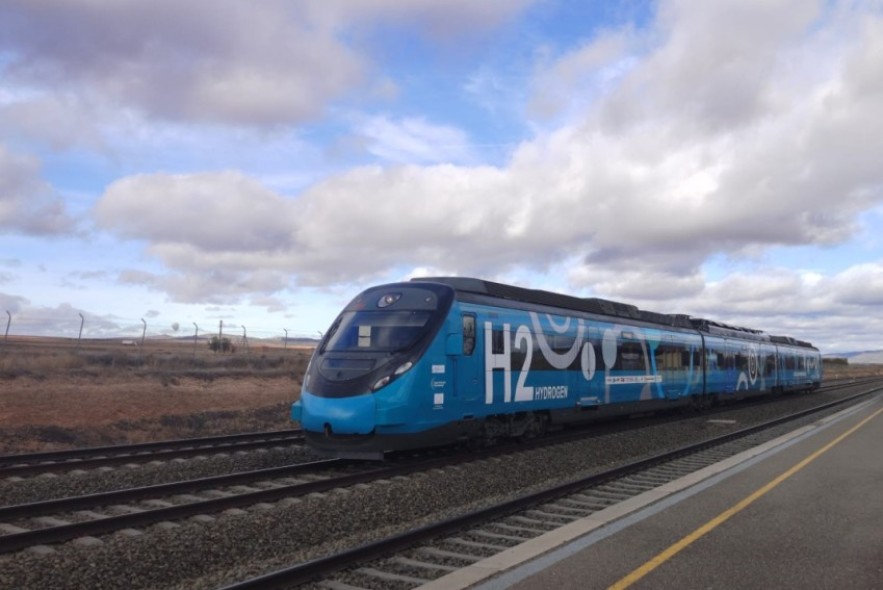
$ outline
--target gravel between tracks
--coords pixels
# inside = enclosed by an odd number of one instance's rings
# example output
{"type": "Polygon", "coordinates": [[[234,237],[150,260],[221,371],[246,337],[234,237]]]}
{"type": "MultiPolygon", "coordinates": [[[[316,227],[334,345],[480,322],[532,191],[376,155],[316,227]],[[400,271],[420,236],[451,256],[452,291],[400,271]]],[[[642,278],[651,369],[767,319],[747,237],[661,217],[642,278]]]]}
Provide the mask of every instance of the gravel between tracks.
{"type": "Polygon", "coordinates": [[[212,588],[375,539],[395,531],[411,529],[444,516],[468,511],[559,482],[594,473],[617,463],[654,454],[838,398],[842,393],[822,393],[806,396],[789,396],[767,404],[733,409],[724,416],[735,423],[712,421],[701,415],[689,419],[504,457],[353,488],[219,515],[209,522],[186,521],[168,528],[158,525],[136,537],[108,536],[101,545],[85,547],[72,542],[59,546],[54,553],[43,555],[28,551],[0,557],[0,588],[95,588],[212,588]]]}

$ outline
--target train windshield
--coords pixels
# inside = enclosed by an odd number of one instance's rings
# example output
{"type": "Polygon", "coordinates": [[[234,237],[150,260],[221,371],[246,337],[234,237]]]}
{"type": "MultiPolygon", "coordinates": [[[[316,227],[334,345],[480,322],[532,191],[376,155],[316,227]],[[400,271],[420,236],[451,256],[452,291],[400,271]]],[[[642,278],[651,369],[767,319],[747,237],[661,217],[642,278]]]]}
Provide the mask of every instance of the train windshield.
{"type": "Polygon", "coordinates": [[[356,351],[385,352],[395,352],[405,350],[414,345],[424,334],[434,312],[427,310],[374,310],[370,311],[347,311],[342,314],[339,321],[334,327],[325,347],[326,352],[352,352],[356,351]]]}

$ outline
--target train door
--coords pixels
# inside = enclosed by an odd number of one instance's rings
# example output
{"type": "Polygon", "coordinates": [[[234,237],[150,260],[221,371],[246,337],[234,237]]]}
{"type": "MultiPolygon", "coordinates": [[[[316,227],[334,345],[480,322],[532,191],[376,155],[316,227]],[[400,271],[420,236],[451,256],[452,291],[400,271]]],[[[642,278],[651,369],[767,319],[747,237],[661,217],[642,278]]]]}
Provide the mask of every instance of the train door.
{"type": "Polygon", "coordinates": [[[681,353],[679,345],[675,342],[673,336],[664,336],[657,345],[656,354],[656,365],[657,373],[661,379],[661,385],[663,394],[666,399],[678,399],[683,388],[680,377],[681,375],[681,353]]]}
{"type": "Polygon", "coordinates": [[[605,378],[604,363],[602,353],[602,336],[597,325],[590,323],[587,329],[587,341],[583,348],[582,373],[584,388],[580,394],[579,403],[580,407],[597,407],[604,402],[605,392],[605,378]]]}
{"type": "Polygon", "coordinates": [[[461,313],[460,318],[460,329],[462,336],[462,343],[449,352],[450,361],[454,366],[452,371],[454,395],[463,408],[472,408],[479,398],[483,376],[484,345],[477,328],[477,318],[475,313],[461,313]]]}
{"type": "Polygon", "coordinates": [[[727,393],[733,393],[736,391],[738,382],[738,374],[736,368],[736,354],[739,343],[725,338],[724,342],[725,386],[724,391],[727,393]]]}

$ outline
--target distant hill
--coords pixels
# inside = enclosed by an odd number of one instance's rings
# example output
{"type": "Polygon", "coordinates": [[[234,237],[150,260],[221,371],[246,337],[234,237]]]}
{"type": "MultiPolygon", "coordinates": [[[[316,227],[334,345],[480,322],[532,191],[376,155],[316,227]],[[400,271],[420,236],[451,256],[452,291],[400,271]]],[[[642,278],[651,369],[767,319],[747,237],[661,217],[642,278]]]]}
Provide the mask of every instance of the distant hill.
{"type": "Polygon", "coordinates": [[[829,358],[847,358],[850,364],[883,364],[883,350],[878,350],[876,351],[863,351],[825,354],[824,357],[829,358]]]}

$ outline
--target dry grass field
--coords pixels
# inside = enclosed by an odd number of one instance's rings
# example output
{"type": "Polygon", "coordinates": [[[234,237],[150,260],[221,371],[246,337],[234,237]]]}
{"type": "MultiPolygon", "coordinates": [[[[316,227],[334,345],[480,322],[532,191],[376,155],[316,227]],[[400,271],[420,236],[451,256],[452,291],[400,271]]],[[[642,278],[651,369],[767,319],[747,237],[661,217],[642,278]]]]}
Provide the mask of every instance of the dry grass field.
{"type": "Polygon", "coordinates": [[[71,340],[11,337],[0,345],[0,453],[24,452],[288,428],[292,426],[288,418],[288,406],[298,395],[311,348],[252,345],[249,352],[211,353],[206,342],[164,340],[146,341],[143,347],[120,341],[82,341],[79,347],[71,340]]]}
{"type": "MultiPolygon", "coordinates": [[[[26,452],[287,428],[292,426],[288,418],[288,406],[298,395],[311,348],[252,345],[246,353],[241,347],[234,353],[211,353],[207,342],[164,340],[147,340],[143,347],[121,341],[84,341],[77,347],[75,340],[13,337],[0,342],[0,453],[26,452]]],[[[883,367],[876,365],[848,365],[844,363],[826,364],[826,379],[883,374],[883,367]]]]}

